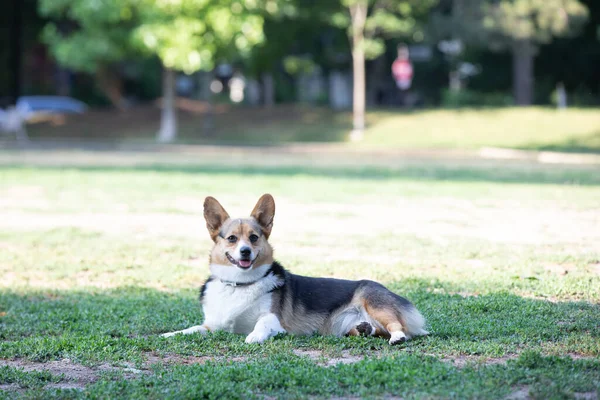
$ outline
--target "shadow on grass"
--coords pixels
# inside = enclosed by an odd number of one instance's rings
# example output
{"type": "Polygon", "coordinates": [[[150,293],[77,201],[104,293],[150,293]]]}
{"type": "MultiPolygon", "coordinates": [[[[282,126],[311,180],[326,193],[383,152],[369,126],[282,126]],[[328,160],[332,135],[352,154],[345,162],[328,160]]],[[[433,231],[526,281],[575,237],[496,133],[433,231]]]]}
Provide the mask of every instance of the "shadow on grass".
{"type": "Polygon", "coordinates": [[[174,293],[131,287],[104,291],[0,292],[0,350],[0,359],[23,358],[40,361],[68,359],[75,363],[94,364],[109,362],[143,364],[147,355],[169,354],[218,357],[213,360],[190,365],[154,366],[154,374],[138,375],[137,379],[116,376],[106,377],[81,391],[68,392],[39,389],[29,392],[30,398],[61,397],[129,398],[133,397],[222,398],[243,398],[272,395],[293,398],[305,396],[370,396],[391,394],[417,398],[438,397],[483,398],[502,398],[523,388],[544,398],[594,392],[600,385],[600,361],[598,357],[600,306],[579,302],[554,303],[502,293],[466,298],[456,295],[430,293],[427,281],[411,280],[390,286],[414,301],[428,319],[431,336],[408,341],[406,345],[390,347],[383,339],[353,337],[349,338],[280,336],[262,345],[244,345],[243,336],[217,332],[205,336],[195,335],[160,338],[159,333],[197,324],[201,319],[195,292],[190,290],[174,293]],[[327,356],[349,351],[363,361],[326,368],[316,364],[314,360],[294,354],[297,349],[315,349],[327,356]],[[520,353],[518,358],[482,366],[471,364],[461,368],[439,358],[462,354],[486,357],[500,357],[520,353]],[[574,360],[568,356],[573,353],[595,355],[596,359],[574,360]],[[545,357],[541,355],[549,350],[563,357],[545,357]]]}
{"type": "Polygon", "coordinates": [[[533,143],[522,147],[522,149],[527,150],[548,151],[552,151],[572,153],[600,153],[600,131],[599,131],[589,135],[581,137],[581,136],[569,138],[562,142],[544,145],[537,144],[533,143]]]}
{"type": "Polygon", "coordinates": [[[533,184],[600,185],[600,169],[568,169],[549,167],[530,168],[514,166],[503,168],[496,166],[475,167],[463,166],[447,166],[436,164],[428,165],[410,165],[399,167],[359,166],[355,167],[337,166],[326,167],[299,165],[273,166],[247,165],[188,165],[184,166],[155,164],[149,165],[125,166],[30,166],[26,164],[15,164],[8,166],[0,166],[0,170],[31,168],[60,171],[67,170],[114,173],[131,172],[146,172],[223,175],[234,174],[253,176],[279,176],[283,178],[303,175],[330,178],[369,180],[412,180],[466,182],[484,182],[533,184]]]}
{"type": "MultiPolygon", "coordinates": [[[[217,105],[212,118],[211,129],[206,128],[206,110],[198,112],[182,110],[178,113],[179,123],[179,133],[177,143],[228,144],[247,145],[297,143],[304,142],[341,142],[346,141],[350,127],[347,113],[334,112],[326,108],[307,107],[291,105],[278,106],[274,108],[217,105]]],[[[160,114],[159,109],[151,105],[132,107],[125,112],[110,110],[91,110],[84,114],[67,116],[61,123],[42,123],[32,125],[29,130],[31,139],[94,140],[107,141],[106,146],[126,140],[145,141],[154,142],[156,133],[160,124],[160,114]]]]}
{"type": "MultiPolygon", "coordinates": [[[[244,345],[243,336],[223,333],[212,334],[205,337],[199,335],[183,336],[167,339],[159,338],[159,333],[185,328],[201,323],[201,314],[196,292],[188,290],[172,294],[145,288],[128,287],[103,291],[96,289],[90,292],[72,291],[32,292],[23,293],[0,291],[0,358],[23,357],[40,361],[66,358],[86,362],[129,360],[141,360],[148,352],[157,351],[208,356],[251,356],[257,353],[259,347],[244,345]]],[[[565,353],[580,353],[600,356],[598,322],[600,318],[600,306],[582,302],[566,302],[556,303],[540,300],[523,298],[507,293],[499,293],[465,298],[458,295],[431,293],[428,289],[430,282],[423,280],[411,280],[389,286],[411,299],[425,315],[431,335],[408,342],[406,350],[437,354],[469,354],[496,357],[528,350],[548,349],[565,353]]],[[[352,349],[360,353],[369,354],[375,350],[386,353],[395,351],[384,340],[376,338],[293,337],[285,336],[260,347],[260,353],[273,354],[299,347],[308,347],[331,350],[352,349]]]]}

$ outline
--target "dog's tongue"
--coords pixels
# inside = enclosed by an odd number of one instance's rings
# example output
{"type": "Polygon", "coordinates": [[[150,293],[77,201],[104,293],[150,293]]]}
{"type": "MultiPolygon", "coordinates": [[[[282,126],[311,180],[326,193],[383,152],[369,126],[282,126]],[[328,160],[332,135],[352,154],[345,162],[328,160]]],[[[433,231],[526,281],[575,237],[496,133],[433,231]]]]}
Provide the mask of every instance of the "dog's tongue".
{"type": "Polygon", "coordinates": [[[239,263],[240,266],[245,268],[249,267],[252,263],[252,261],[250,260],[240,260],[239,263]]]}

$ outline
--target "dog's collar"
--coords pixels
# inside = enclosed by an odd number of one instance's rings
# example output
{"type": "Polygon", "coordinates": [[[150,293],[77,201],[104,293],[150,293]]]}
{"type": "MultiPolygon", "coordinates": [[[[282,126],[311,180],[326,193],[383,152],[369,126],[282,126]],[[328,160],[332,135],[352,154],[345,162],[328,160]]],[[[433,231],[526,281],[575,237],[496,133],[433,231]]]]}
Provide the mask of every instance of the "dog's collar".
{"type": "Polygon", "coordinates": [[[220,282],[227,286],[238,287],[250,286],[258,282],[268,276],[272,271],[271,269],[268,269],[264,275],[258,279],[254,281],[248,282],[238,282],[219,279],[220,282]]]}
{"type": "Polygon", "coordinates": [[[260,280],[264,278],[265,277],[262,277],[258,279],[258,280],[250,282],[239,282],[223,280],[220,279],[220,282],[227,286],[237,287],[241,287],[253,285],[254,284],[260,280]]]}

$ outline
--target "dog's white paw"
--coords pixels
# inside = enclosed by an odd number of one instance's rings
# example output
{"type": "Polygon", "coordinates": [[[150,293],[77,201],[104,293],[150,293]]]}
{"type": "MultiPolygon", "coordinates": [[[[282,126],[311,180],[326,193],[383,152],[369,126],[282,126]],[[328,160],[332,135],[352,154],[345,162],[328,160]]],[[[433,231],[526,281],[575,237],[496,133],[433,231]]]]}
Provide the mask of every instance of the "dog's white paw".
{"type": "Polygon", "coordinates": [[[249,344],[254,343],[262,343],[271,337],[268,332],[258,331],[255,330],[252,332],[246,337],[245,342],[249,344]]]}
{"type": "Polygon", "coordinates": [[[395,331],[397,332],[392,332],[391,335],[389,342],[390,345],[395,345],[399,344],[404,343],[407,339],[406,335],[401,331],[395,331]]]}
{"type": "Polygon", "coordinates": [[[194,333],[198,332],[202,334],[206,334],[208,331],[204,326],[200,325],[198,326],[194,326],[183,330],[165,333],[160,335],[161,337],[166,338],[174,336],[178,334],[183,334],[185,335],[194,333]]]}

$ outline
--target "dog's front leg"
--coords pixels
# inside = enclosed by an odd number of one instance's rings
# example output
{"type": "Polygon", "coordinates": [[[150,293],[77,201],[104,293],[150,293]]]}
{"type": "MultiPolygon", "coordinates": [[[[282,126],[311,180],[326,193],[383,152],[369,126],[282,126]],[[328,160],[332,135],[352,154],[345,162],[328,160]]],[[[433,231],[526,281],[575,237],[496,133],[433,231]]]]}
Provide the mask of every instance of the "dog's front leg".
{"type": "Polygon", "coordinates": [[[268,339],[280,333],[286,333],[285,329],[282,327],[280,322],[277,316],[273,313],[269,313],[261,316],[256,323],[253,331],[246,337],[245,342],[248,343],[262,343],[268,339]]]}
{"type": "Polygon", "coordinates": [[[175,336],[173,335],[181,334],[186,335],[198,332],[198,333],[203,334],[207,334],[210,330],[210,329],[204,325],[198,325],[186,329],[162,334],[160,336],[165,338],[175,336]]]}

